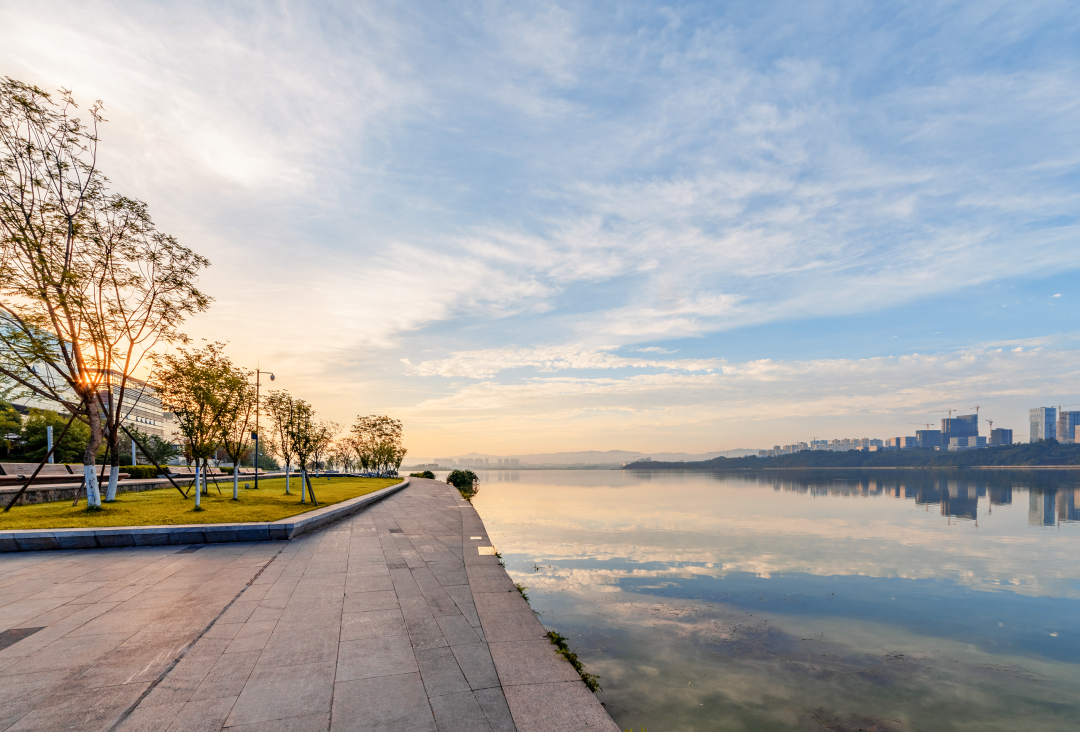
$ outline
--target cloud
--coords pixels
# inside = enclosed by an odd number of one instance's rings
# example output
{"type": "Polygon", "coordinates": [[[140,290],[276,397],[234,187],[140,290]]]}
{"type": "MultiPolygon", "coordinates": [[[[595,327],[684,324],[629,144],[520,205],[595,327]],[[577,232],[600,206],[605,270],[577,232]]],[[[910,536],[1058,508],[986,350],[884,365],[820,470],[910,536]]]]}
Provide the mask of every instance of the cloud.
{"type": "MultiPolygon", "coordinates": [[[[414,366],[405,358],[405,363],[413,368],[412,373],[422,376],[489,378],[504,370],[528,368],[541,372],[553,372],[572,369],[580,370],[641,369],[649,368],[673,371],[700,371],[711,372],[723,366],[719,359],[681,359],[661,360],[622,357],[612,353],[618,346],[588,349],[580,345],[567,345],[532,348],[508,348],[455,352],[448,358],[422,362],[414,366]]],[[[673,353],[656,348],[639,350],[673,353]]]]}

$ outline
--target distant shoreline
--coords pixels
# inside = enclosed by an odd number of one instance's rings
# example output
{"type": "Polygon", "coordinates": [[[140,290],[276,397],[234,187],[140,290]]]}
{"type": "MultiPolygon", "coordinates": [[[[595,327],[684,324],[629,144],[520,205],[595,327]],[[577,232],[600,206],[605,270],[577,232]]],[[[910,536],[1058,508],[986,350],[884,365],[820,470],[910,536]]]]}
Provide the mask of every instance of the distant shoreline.
{"type": "Polygon", "coordinates": [[[1027,469],[1054,470],[1080,469],[1080,444],[1067,444],[1049,440],[1037,442],[959,451],[945,451],[922,449],[867,452],[854,450],[843,452],[809,450],[771,457],[716,458],[705,461],[675,463],[656,461],[640,461],[623,465],[623,470],[772,470],[824,468],[833,469],[914,469],[937,468],[1027,469]]]}

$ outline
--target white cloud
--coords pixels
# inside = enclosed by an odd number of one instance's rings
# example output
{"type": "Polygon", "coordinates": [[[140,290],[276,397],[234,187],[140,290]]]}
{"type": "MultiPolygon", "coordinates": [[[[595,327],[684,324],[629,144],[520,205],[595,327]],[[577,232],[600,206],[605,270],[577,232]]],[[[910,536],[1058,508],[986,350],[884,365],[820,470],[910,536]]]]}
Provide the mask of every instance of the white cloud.
{"type": "MultiPolygon", "coordinates": [[[[571,369],[587,370],[637,368],[652,368],[673,371],[700,371],[711,372],[721,367],[723,362],[716,359],[677,359],[661,360],[622,357],[612,353],[618,346],[613,346],[589,349],[577,344],[573,345],[530,348],[505,348],[455,352],[448,358],[422,362],[414,366],[406,359],[416,375],[425,376],[488,378],[502,371],[513,369],[529,368],[541,372],[553,372],[571,369]]],[[[645,351],[673,352],[660,349],[639,349],[645,351]]]]}

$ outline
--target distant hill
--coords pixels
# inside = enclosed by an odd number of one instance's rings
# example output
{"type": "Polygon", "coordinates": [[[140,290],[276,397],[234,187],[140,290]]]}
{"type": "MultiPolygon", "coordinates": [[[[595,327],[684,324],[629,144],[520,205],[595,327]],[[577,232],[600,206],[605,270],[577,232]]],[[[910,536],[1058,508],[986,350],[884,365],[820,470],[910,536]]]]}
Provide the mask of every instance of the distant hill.
{"type": "Polygon", "coordinates": [[[625,464],[624,469],[728,470],[780,468],[887,467],[1045,466],[1080,465],[1080,445],[1059,443],[1053,440],[1038,442],[954,452],[920,449],[880,452],[849,451],[845,452],[808,451],[768,458],[750,457],[731,458],[719,457],[709,460],[689,462],[653,461],[625,464]]]}

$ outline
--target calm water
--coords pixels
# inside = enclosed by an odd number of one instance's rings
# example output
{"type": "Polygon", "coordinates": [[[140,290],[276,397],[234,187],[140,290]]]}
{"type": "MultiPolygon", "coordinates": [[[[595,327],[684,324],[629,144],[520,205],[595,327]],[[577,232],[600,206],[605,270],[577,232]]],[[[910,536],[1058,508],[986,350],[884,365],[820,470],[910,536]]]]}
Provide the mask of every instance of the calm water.
{"type": "Polygon", "coordinates": [[[524,583],[544,624],[565,634],[605,689],[600,697],[620,727],[665,732],[680,730],[1080,730],[1080,474],[891,471],[722,474],[603,471],[484,472],[476,505],[514,580],[524,583]]]}

